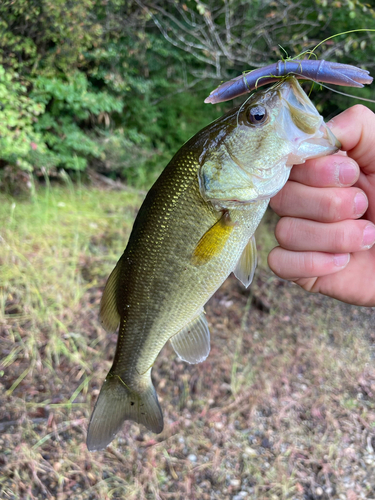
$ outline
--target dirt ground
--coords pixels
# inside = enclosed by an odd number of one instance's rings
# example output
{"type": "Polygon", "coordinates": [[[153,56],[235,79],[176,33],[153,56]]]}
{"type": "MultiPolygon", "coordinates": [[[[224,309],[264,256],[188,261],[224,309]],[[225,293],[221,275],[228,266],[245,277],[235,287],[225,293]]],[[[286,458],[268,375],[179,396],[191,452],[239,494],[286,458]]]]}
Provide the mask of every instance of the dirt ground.
{"type": "MultiPolygon", "coordinates": [[[[275,219],[269,212],[258,233],[260,264],[251,287],[247,290],[231,275],[206,306],[211,335],[211,354],[202,364],[190,365],[179,360],[170,346],[166,345],[154,364],[153,377],[165,418],[165,428],[162,434],[154,435],[134,423],[126,422],[118,436],[105,451],[88,453],[85,443],[88,418],[114,354],[116,335],[107,334],[100,328],[97,317],[99,302],[108,271],[116,261],[107,248],[127,236],[140,200],[133,200],[128,204],[129,224],[122,233],[117,223],[100,222],[81,207],[80,224],[98,224],[75,249],[73,280],[80,285],[68,306],[65,297],[71,286],[65,281],[52,289],[43,281],[45,288],[40,286],[38,266],[49,266],[46,250],[30,236],[22,236],[22,259],[15,251],[17,241],[7,246],[7,226],[3,228],[1,264],[10,271],[13,264],[22,270],[24,265],[35,273],[35,287],[23,284],[21,277],[4,272],[1,285],[0,440],[0,498],[5,500],[184,499],[198,500],[227,499],[359,500],[375,498],[375,428],[374,309],[353,307],[322,296],[309,294],[274,276],[265,264],[275,219]],[[102,269],[103,258],[109,265],[102,269]]],[[[51,244],[49,251],[60,255],[68,269],[72,244],[60,243],[58,249],[51,244]]],[[[118,194],[107,193],[108,199],[101,199],[102,208],[109,217],[117,208],[109,205],[118,194]]],[[[57,213],[60,198],[56,196],[48,206],[57,213]]],[[[61,219],[70,228],[67,217],[61,219]]]]}

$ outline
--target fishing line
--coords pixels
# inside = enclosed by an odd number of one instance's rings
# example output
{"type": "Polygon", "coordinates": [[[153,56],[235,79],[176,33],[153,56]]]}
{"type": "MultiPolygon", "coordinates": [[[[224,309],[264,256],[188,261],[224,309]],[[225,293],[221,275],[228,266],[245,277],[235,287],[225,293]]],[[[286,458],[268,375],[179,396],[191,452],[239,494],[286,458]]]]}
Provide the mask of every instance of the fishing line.
{"type": "Polygon", "coordinates": [[[319,46],[328,41],[331,39],[335,38],[335,37],[347,34],[359,32],[375,32],[375,29],[368,29],[365,28],[361,29],[357,29],[344,32],[338,33],[327,38],[320,42],[310,51],[310,55],[314,54],[314,52],[319,46]]]}
{"type": "MultiPolygon", "coordinates": [[[[320,42],[311,50],[306,51],[304,52],[309,54],[308,60],[312,55],[317,58],[315,51],[319,46],[330,40],[339,36],[352,33],[363,32],[375,32],[375,29],[370,29],[365,28],[361,29],[350,30],[345,32],[338,33],[327,38],[320,42]]],[[[344,96],[355,98],[362,101],[368,102],[375,103],[375,101],[370,99],[354,96],[331,88],[325,85],[321,84],[321,86],[344,96]]],[[[309,96],[310,96],[313,86],[310,91],[309,96]]],[[[317,81],[313,83],[318,83],[317,81]]]]}
{"type": "Polygon", "coordinates": [[[241,112],[243,108],[249,100],[254,94],[253,92],[241,105],[237,113],[236,119],[237,123],[237,126],[239,126],[239,115],[241,112]]]}
{"type": "Polygon", "coordinates": [[[319,82],[314,81],[316,80],[312,80],[308,79],[308,80],[334,92],[344,96],[368,102],[373,103],[375,104],[375,100],[370,99],[362,97],[360,97],[342,92],[328,86],[319,82]]]}

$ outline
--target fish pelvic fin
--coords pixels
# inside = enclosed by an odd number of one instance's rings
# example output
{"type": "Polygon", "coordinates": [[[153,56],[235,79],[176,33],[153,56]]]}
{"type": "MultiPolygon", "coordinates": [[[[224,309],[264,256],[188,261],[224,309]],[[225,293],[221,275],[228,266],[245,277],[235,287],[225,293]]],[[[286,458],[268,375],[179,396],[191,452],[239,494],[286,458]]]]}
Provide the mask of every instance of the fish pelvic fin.
{"type": "Polygon", "coordinates": [[[144,391],[138,392],[131,390],[122,380],[118,375],[108,374],[95,405],[90,421],[87,434],[87,446],[89,451],[95,451],[104,449],[109,445],[116,435],[125,420],[132,420],[143,425],[153,432],[158,433],[162,432],[163,428],[163,417],[156,392],[151,380],[151,369],[147,375],[149,378],[148,383],[144,391]]]}
{"type": "Polygon", "coordinates": [[[254,234],[250,239],[243,251],[241,256],[233,272],[237,279],[247,288],[252,282],[257,264],[257,251],[255,238],[254,234]]]}

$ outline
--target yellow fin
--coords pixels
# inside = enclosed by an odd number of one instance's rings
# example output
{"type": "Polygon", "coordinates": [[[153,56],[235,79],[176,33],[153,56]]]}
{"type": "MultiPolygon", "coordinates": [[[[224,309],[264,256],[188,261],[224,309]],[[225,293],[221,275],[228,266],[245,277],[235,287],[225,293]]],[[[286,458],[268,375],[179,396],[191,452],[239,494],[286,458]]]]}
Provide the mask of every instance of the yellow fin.
{"type": "Polygon", "coordinates": [[[210,351],[210,334],[206,318],[203,311],[191,321],[175,335],[169,339],[175,351],[180,358],[185,361],[192,364],[200,363],[206,359],[210,351]]]}
{"type": "Polygon", "coordinates": [[[109,333],[115,333],[119,324],[121,318],[117,308],[117,285],[121,270],[121,265],[122,257],[116,265],[109,277],[106,284],[101,301],[100,306],[99,319],[104,329],[109,333]]]}
{"type": "Polygon", "coordinates": [[[193,264],[198,265],[202,265],[208,262],[222,251],[235,225],[231,222],[229,212],[225,211],[222,216],[202,237],[199,241],[193,253],[193,264]]]}
{"type": "Polygon", "coordinates": [[[233,272],[238,280],[242,282],[245,287],[248,287],[252,282],[257,264],[257,252],[256,243],[254,234],[250,239],[243,251],[239,260],[233,272]]]}

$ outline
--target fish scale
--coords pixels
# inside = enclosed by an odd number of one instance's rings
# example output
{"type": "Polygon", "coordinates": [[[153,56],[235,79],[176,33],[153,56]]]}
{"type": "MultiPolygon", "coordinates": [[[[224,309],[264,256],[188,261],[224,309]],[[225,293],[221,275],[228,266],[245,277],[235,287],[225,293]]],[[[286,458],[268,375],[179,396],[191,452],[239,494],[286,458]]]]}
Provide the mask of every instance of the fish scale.
{"type": "Polygon", "coordinates": [[[187,142],[173,158],[147,195],[139,211],[125,251],[109,278],[102,298],[100,315],[103,326],[109,331],[116,331],[119,324],[118,342],[113,364],[102,387],[89,424],[87,445],[90,450],[102,449],[110,443],[126,419],[137,421],[156,433],[163,429],[163,416],[151,378],[152,367],[158,354],[169,339],[179,358],[191,363],[203,361],[210,352],[210,332],[202,307],[232,271],[247,287],[250,283],[256,266],[256,249],[254,233],[263,216],[271,196],[284,186],[293,163],[335,152],[339,145],[296,80],[292,78],[272,88],[255,94],[246,104],[231,111],[208,126],[187,142]]]}
{"type": "Polygon", "coordinates": [[[137,346],[122,346],[122,340],[127,335],[122,335],[125,325],[125,321],[121,324],[119,341],[115,359],[116,363],[116,372],[132,372],[134,361],[136,371],[142,375],[150,366],[149,358],[153,360],[169,338],[185,325],[186,317],[190,318],[202,307],[201,296],[209,297],[218,287],[218,279],[223,282],[224,260],[220,259],[221,268],[217,269],[215,260],[210,263],[208,277],[203,280],[199,269],[188,261],[199,239],[220,216],[213,208],[203,201],[199,191],[198,174],[199,165],[196,153],[195,158],[176,158],[174,166],[154,189],[150,193],[151,203],[146,199],[138,216],[143,219],[143,211],[151,214],[147,218],[147,224],[134,228],[134,233],[124,254],[125,258],[129,255],[133,266],[143,276],[137,276],[133,283],[129,281],[122,289],[121,300],[130,305],[126,313],[126,326],[136,340],[137,346]],[[146,356],[137,359],[133,352],[141,345],[146,356]],[[167,300],[171,306],[166,310],[159,307],[167,300]],[[137,304],[146,304],[146,310],[137,304]],[[148,335],[150,330],[156,333],[152,336],[148,335]],[[118,357],[118,353],[125,353],[122,358],[118,357]],[[195,239],[191,237],[192,233],[197,235],[195,239]],[[186,286],[189,282],[196,286],[186,286]],[[155,298],[150,304],[150,296],[155,298]],[[168,252],[162,251],[167,248],[168,252]],[[167,275],[165,269],[169,270],[167,275]]]}

